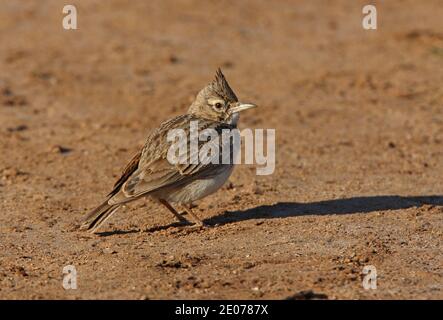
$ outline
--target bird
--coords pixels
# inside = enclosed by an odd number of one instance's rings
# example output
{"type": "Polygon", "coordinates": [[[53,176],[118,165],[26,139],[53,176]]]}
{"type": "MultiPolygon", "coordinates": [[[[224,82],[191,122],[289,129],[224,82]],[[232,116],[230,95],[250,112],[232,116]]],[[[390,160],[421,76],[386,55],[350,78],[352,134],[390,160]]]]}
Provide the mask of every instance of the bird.
{"type": "MultiPolygon", "coordinates": [[[[202,89],[198,93],[185,114],[180,115],[165,121],[148,135],[144,145],[132,158],[124,169],[120,177],[115,183],[112,190],[101,204],[88,213],[80,225],[79,229],[95,233],[100,226],[124,204],[147,196],[167,208],[180,222],[202,227],[207,226],[192,210],[193,203],[219,190],[229,178],[233,170],[233,161],[215,163],[206,161],[190,161],[193,155],[191,151],[186,153],[184,161],[172,163],[168,159],[168,151],[173,142],[168,140],[167,133],[174,129],[180,129],[189,134],[191,122],[197,121],[199,130],[212,129],[221,137],[223,130],[236,129],[239,119],[239,113],[258,106],[251,103],[241,103],[228,83],[221,69],[218,67],[214,79],[202,89]],[[187,214],[194,219],[194,225],[177,212],[173,205],[181,206],[187,214]]],[[[232,147],[232,138],[227,142],[222,139],[215,139],[211,138],[210,142],[218,144],[220,151],[225,143],[232,147]]],[[[200,151],[205,143],[200,143],[196,151],[200,151]]]]}

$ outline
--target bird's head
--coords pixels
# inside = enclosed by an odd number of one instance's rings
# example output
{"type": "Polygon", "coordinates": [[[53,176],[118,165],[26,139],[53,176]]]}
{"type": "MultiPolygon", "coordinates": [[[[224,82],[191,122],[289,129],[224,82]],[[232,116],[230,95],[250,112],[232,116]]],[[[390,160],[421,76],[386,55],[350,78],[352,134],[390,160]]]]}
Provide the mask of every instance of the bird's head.
{"type": "Polygon", "coordinates": [[[239,117],[239,112],[256,107],[256,105],[249,103],[243,103],[239,102],[237,97],[229,85],[220,69],[218,69],[214,80],[200,91],[188,111],[188,113],[194,114],[200,117],[216,121],[224,122],[236,125],[239,117]]]}

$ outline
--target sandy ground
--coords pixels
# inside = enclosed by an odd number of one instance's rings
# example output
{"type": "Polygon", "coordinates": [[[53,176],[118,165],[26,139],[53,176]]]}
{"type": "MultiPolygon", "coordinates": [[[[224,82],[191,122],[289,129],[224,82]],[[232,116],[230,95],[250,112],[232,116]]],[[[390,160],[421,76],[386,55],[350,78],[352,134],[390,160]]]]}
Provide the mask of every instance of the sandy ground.
{"type": "Polygon", "coordinates": [[[363,1],[77,1],[78,30],[65,31],[62,27],[64,1],[0,1],[0,299],[115,299],[214,298],[283,299],[308,290],[330,299],[442,299],[443,181],[443,7],[440,0],[383,1],[378,4],[378,31],[364,31],[361,25],[363,1]],[[134,202],[118,212],[98,235],[89,235],[75,229],[84,214],[102,200],[129,159],[142,146],[147,133],[162,121],[185,112],[196,92],[211,80],[217,67],[221,66],[239,98],[256,103],[261,107],[242,116],[240,128],[276,128],[276,171],[270,176],[257,176],[253,165],[237,167],[228,184],[219,192],[201,201],[196,211],[212,228],[191,232],[178,228],[172,215],[149,200],[134,202]],[[74,265],[77,271],[77,290],[62,289],[63,266],[74,265]],[[368,264],[377,268],[377,290],[363,290],[363,269],[368,264]]]}

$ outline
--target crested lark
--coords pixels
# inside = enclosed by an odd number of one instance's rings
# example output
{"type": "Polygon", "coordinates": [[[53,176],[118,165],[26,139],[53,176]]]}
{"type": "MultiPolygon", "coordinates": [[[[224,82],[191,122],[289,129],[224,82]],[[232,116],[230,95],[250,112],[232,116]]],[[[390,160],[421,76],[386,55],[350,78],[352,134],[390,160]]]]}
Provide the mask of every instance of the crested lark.
{"type": "MultiPolygon", "coordinates": [[[[168,141],[167,136],[170,129],[182,129],[189,135],[191,121],[198,121],[198,129],[213,128],[220,137],[223,129],[236,129],[240,111],[255,107],[255,105],[240,103],[230,87],[220,69],[218,69],[214,80],[200,91],[186,114],[178,116],[164,122],[149,135],[144,146],[132,159],[128,164],[119,180],[115,184],[113,190],[109,193],[105,201],[89,213],[80,227],[93,232],[122,205],[145,196],[149,196],[161,203],[181,221],[187,221],[173,208],[171,203],[182,205],[187,213],[193,217],[199,225],[203,225],[202,221],[193,213],[189,205],[194,201],[216,192],[227,180],[232,173],[233,167],[232,158],[228,165],[221,162],[218,164],[189,161],[192,152],[186,152],[187,163],[170,163],[167,158],[168,152],[172,142],[168,141]]],[[[218,139],[219,146],[218,150],[222,150],[222,139],[218,139]]],[[[229,143],[232,157],[232,142],[230,138],[229,143]]],[[[198,150],[200,150],[203,144],[198,143],[198,150]]]]}

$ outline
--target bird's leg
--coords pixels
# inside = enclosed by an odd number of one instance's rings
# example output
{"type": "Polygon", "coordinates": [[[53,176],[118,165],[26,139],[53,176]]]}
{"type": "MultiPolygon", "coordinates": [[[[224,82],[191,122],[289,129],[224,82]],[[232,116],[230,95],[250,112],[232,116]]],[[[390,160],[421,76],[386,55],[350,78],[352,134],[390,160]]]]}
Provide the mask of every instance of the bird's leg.
{"type": "Polygon", "coordinates": [[[185,223],[189,224],[189,221],[177,212],[166,200],[160,199],[159,198],[159,202],[165,206],[181,223],[185,223]]]}
{"type": "Polygon", "coordinates": [[[183,207],[188,214],[193,217],[193,218],[199,226],[204,227],[202,226],[206,226],[206,224],[195,214],[193,212],[190,206],[184,205],[183,206],[183,207]]]}

